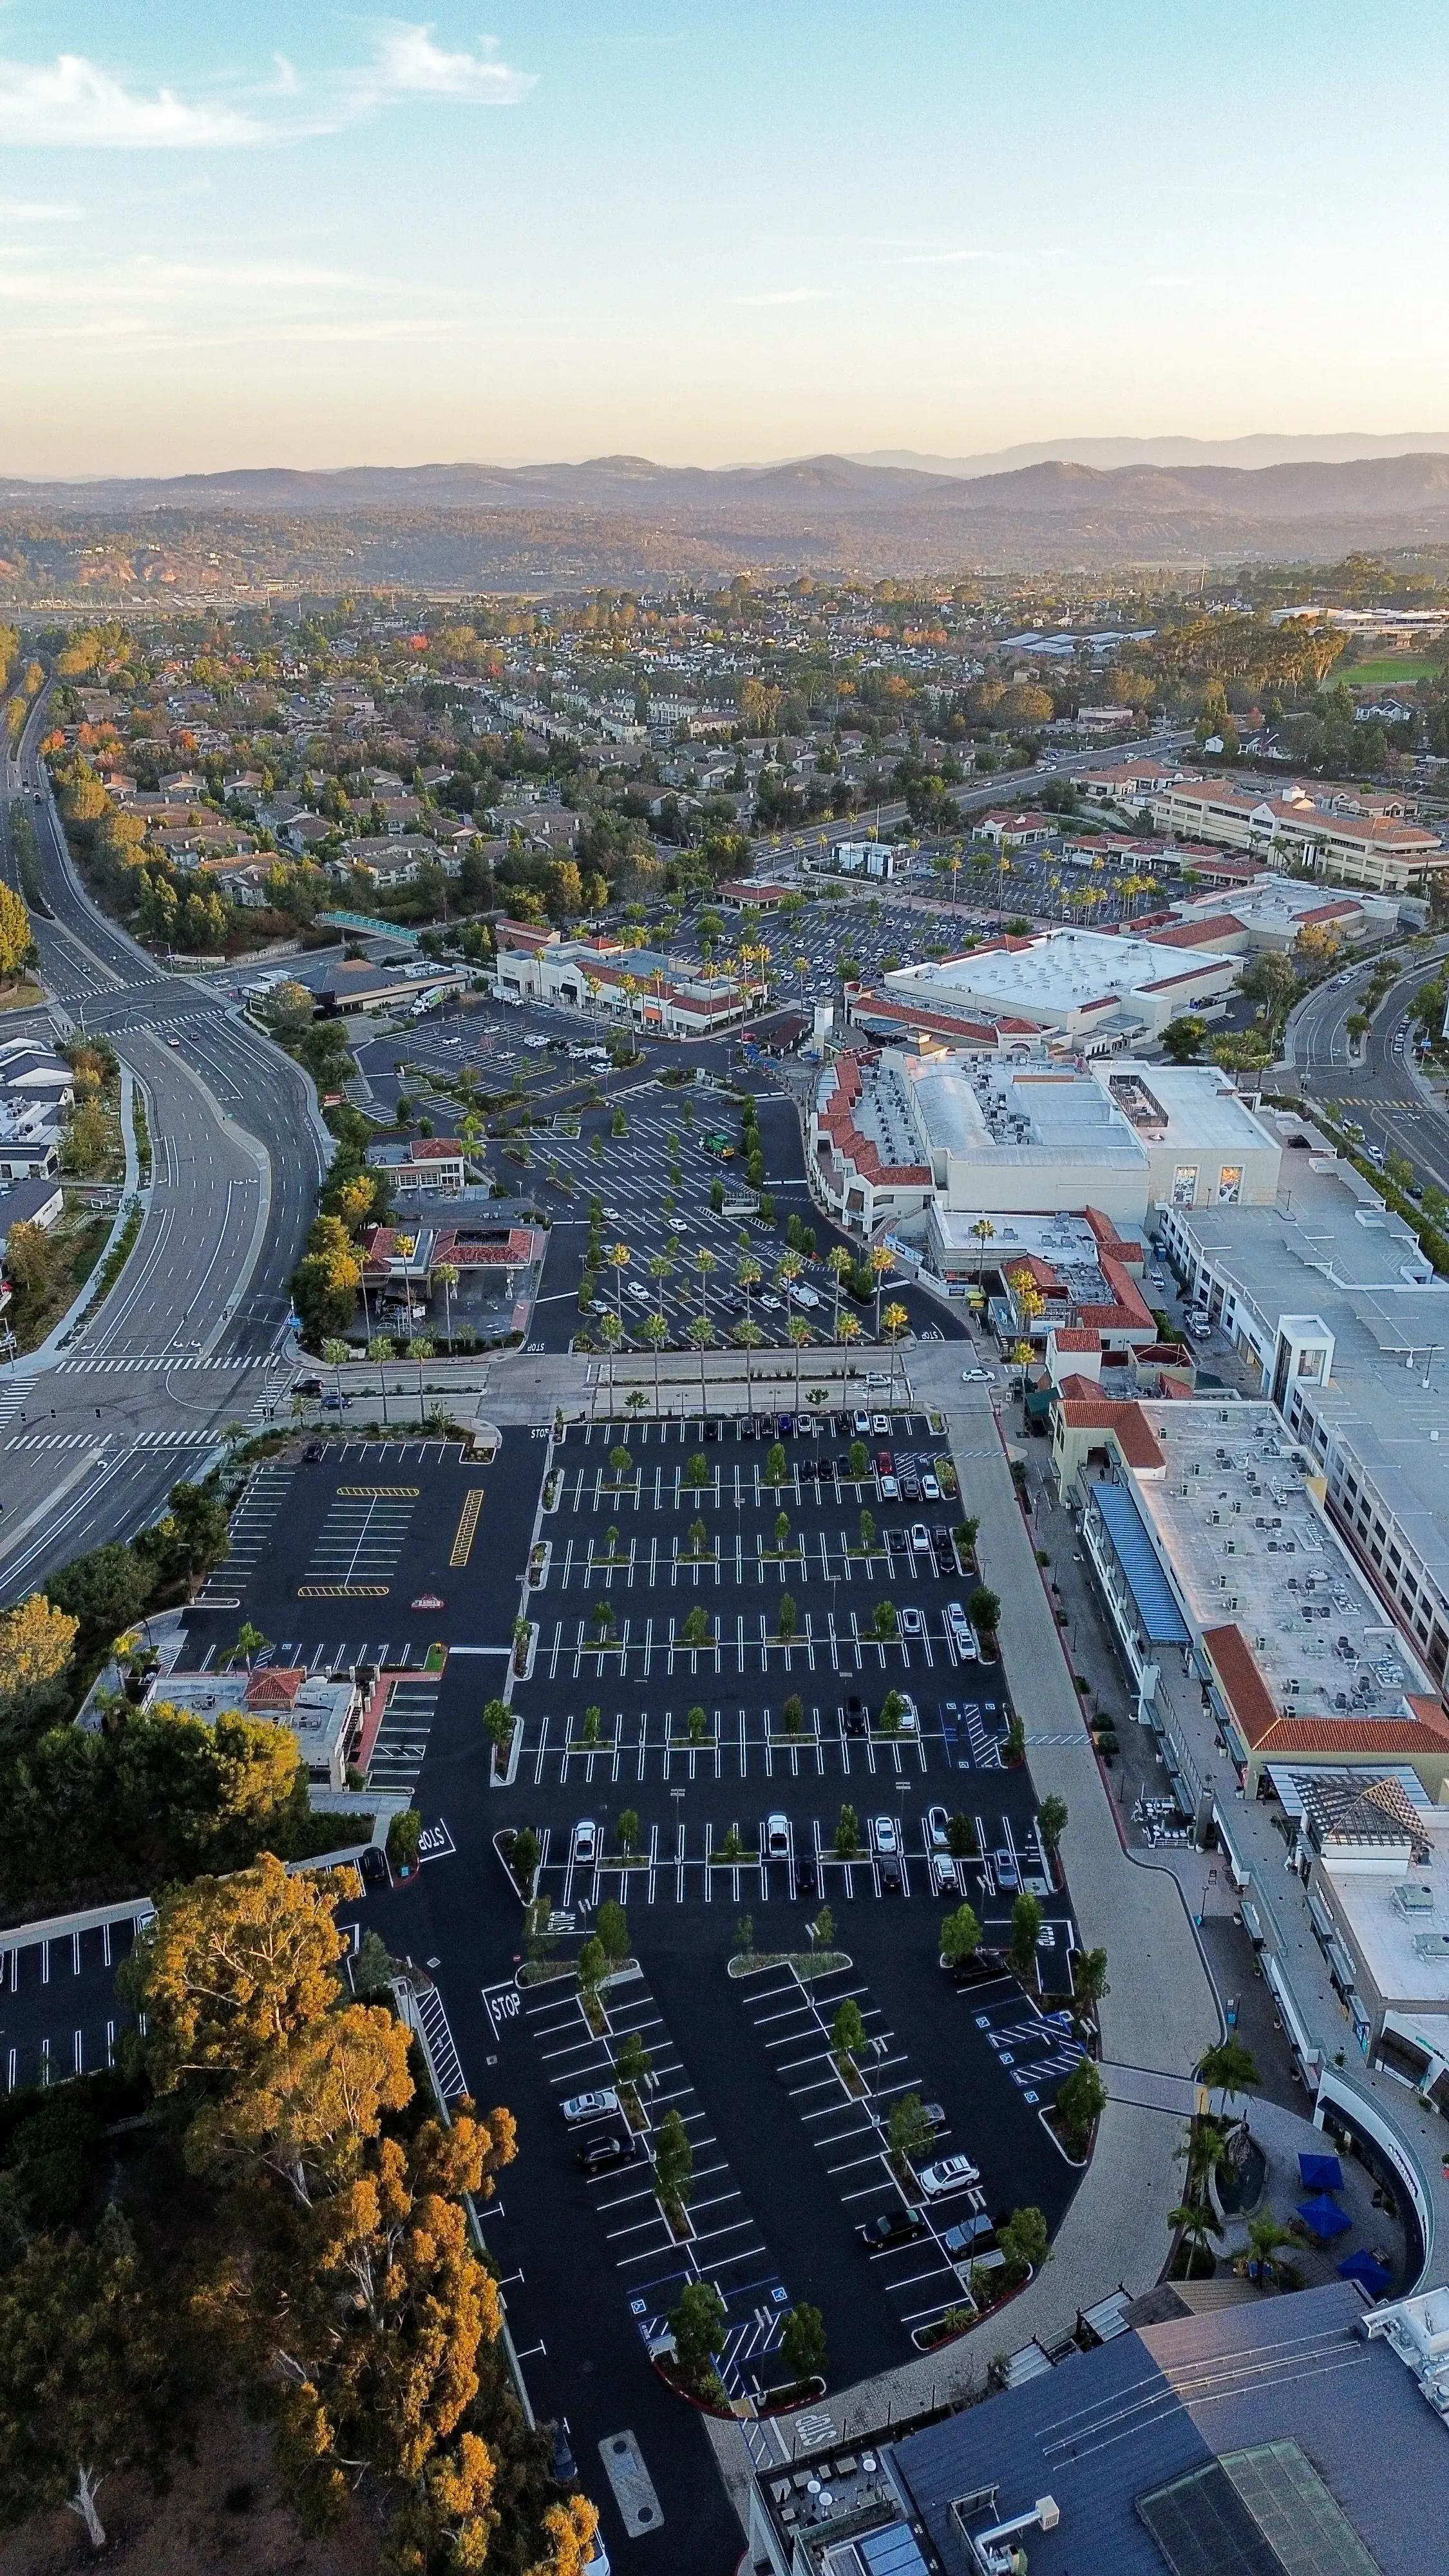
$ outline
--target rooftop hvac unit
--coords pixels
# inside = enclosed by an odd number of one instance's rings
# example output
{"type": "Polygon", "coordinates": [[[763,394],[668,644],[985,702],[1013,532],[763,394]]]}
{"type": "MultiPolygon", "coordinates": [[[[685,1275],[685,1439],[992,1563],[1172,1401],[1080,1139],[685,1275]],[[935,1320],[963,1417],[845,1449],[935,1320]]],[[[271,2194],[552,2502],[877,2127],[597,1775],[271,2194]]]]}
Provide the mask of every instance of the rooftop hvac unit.
{"type": "Polygon", "coordinates": [[[1299,1694],[1301,1687],[1301,1683],[1298,1677],[1289,1678],[1285,1685],[1286,1694],[1291,1697],[1299,1694]]]}
{"type": "Polygon", "coordinates": [[[1186,1498],[1189,1492],[1189,1487],[1186,1481],[1181,1481],[1178,1486],[1177,1491],[1179,1498],[1186,1498]]]}
{"type": "Polygon", "coordinates": [[[1223,1606],[1225,1610],[1231,1613],[1237,1611],[1239,1604],[1239,1598],[1235,1593],[1231,1593],[1226,1596],[1223,1606]]]}
{"type": "Polygon", "coordinates": [[[1220,1522],[1221,1518],[1220,1510],[1214,1507],[1210,1511],[1209,1516],[1210,1524],[1216,1525],[1220,1522]]]}
{"type": "Polygon", "coordinates": [[[1237,1543],[1235,1539],[1229,1538],[1225,1543],[1225,1554],[1230,1555],[1237,1553],[1237,1543]]]}
{"type": "Polygon", "coordinates": [[[1267,1650],[1269,1641],[1266,1635],[1259,1634],[1254,1638],[1254,1648],[1256,1652],[1263,1652],[1267,1650]]]}

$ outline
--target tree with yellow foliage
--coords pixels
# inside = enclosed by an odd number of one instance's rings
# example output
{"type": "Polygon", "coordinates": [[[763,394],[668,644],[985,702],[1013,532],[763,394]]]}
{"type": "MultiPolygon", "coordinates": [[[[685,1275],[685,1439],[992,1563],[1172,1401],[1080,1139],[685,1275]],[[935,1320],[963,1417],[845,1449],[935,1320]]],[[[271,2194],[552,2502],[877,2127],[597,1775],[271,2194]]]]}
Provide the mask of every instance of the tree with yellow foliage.
{"type": "Polygon", "coordinates": [[[15,982],[34,953],[30,916],[23,899],[8,886],[0,884],[0,982],[15,982]]]}
{"type": "Polygon", "coordinates": [[[311,2207],[316,2193],[335,2191],[360,2170],[365,2151],[378,2130],[382,2111],[403,2109],[413,2095],[406,2030],[390,2009],[358,2004],[308,2024],[269,2051],[230,2095],[203,2103],[188,2127],[185,2149],[188,2168],[216,2179],[265,2169],[280,2175],[303,2207],[311,2207]]]}
{"type": "Polygon", "coordinates": [[[549,2507],[542,2520],[548,2543],[546,2554],[532,2562],[526,2576],[584,2576],[598,2522],[598,2511],[587,2497],[577,2493],[549,2507]]]}
{"type": "Polygon", "coordinates": [[[32,1593],[0,1618],[0,1711],[7,1716],[22,1715],[28,1702],[62,1673],[70,1658],[79,1623],[75,1618],[54,1607],[42,1593],[32,1593]]]}
{"type": "Polygon", "coordinates": [[[337,1997],[335,1966],[345,1947],[330,1911],[344,1882],[335,1873],[289,1875],[281,1861],[265,1853],[254,1867],[227,1878],[200,1878],[189,1886],[165,1892],[118,1979],[128,2000],[147,2015],[147,2065],[158,2091],[170,2091],[189,2078],[241,2076],[258,2068],[293,2034],[324,2016],[337,1997]]]}

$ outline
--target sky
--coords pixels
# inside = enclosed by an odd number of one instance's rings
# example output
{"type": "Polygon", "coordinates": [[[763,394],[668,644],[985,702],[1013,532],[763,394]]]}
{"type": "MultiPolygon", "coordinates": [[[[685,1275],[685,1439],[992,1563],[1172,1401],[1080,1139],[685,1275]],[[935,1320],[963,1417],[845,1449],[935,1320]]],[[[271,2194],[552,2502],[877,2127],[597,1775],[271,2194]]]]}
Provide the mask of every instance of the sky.
{"type": "Polygon", "coordinates": [[[473,458],[509,463],[626,452],[703,465],[882,447],[958,455],[1059,436],[1399,431],[1449,422],[1442,244],[1449,226],[1449,9],[1436,0],[819,0],[429,0],[427,17],[273,0],[0,0],[0,473],[42,477],[473,458]]]}

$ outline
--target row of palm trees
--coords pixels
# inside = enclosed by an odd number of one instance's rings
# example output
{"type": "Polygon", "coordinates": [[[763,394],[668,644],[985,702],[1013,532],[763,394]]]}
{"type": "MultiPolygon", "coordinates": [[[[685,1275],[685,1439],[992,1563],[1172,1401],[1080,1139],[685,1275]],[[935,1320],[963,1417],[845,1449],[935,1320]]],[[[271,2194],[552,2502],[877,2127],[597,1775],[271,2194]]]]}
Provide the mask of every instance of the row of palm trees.
{"type": "MultiPolygon", "coordinates": [[[[648,1267],[655,1284],[655,1304],[639,1326],[640,1336],[653,1351],[656,1409],[659,1395],[659,1357],[672,1337],[663,1302],[665,1284],[678,1266],[679,1237],[670,1237],[670,1247],[651,1256],[648,1267]]],[[[764,1284],[764,1265],[756,1254],[746,1250],[735,1265],[735,1280],[745,1299],[745,1315],[732,1328],[730,1340],[746,1354],[747,1386],[752,1409],[752,1353],[768,1339],[754,1319],[751,1301],[764,1284]]],[[[720,1265],[720,1257],[701,1244],[689,1259],[699,1284],[700,1307],[688,1326],[688,1339],[700,1356],[702,1405],[705,1394],[704,1357],[717,1335],[709,1310],[709,1281],[720,1265]]],[[[893,1378],[895,1347],[909,1320],[906,1308],[894,1301],[881,1311],[882,1286],[893,1257],[880,1245],[868,1257],[876,1282],[876,1338],[889,1341],[893,1378]]],[[[622,1302],[624,1273],[633,1259],[629,1245],[618,1240],[605,1248],[604,1257],[615,1276],[616,1310],[600,1319],[599,1334],[611,1358],[625,1340],[622,1302]]],[[[844,1348],[861,1338],[863,1328],[857,1315],[839,1310],[843,1280],[853,1265],[850,1253],[839,1244],[825,1257],[835,1285],[830,1340],[844,1348]]],[[[814,1329],[804,1316],[792,1312],[784,1330],[795,1351],[795,1394],[799,1404],[801,1351],[814,1339],[814,1329]]],[[[804,1273],[804,1256],[788,1250],[776,1264],[775,1279],[787,1296],[804,1273]]]]}

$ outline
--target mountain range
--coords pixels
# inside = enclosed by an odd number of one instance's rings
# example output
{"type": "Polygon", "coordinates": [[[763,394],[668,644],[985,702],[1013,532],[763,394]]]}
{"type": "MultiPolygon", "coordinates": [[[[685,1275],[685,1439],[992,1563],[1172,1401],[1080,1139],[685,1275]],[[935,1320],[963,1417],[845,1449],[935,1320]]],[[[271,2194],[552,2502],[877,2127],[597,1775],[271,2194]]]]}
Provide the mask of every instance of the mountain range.
{"type": "Polygon", "coordinates": [[[1127,461],[1104,466],[1058,455],[981,472],[988,459],[902,463],[829,454],[729,469],[666,466],[629,454],[510,468],[467,462],[313,470],[276,468],[66,484],[0,481],[0,521],[10,528],[72,522],[141,535],[148,520],[171,532],[203,522],[247,518],[275,523],[343,520],[362,543],[356,577],[486,584],[509,576],[568,582],[714,574],[730,564],[774,570],[944,573],[1256,559],[1329,560],[1349,550],[1449,545],[1449,434],[1442,448],[1346,458],[1293,457],[1264,463],[1127,461]]]}

